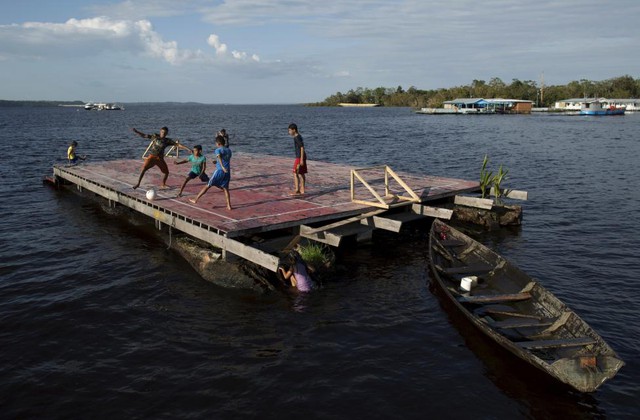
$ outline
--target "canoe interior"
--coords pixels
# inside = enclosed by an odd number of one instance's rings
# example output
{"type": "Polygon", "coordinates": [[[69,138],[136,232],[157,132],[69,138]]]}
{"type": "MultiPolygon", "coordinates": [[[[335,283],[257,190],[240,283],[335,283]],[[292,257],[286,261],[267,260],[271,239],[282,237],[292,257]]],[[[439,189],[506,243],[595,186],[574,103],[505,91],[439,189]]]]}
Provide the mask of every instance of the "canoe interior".
{"type": "Polygon", "coordinates": [[[582,392],[593,392],[604,382],[614,376],[624,363],[610,346],[585,322],[561,301],[528,275],[490,249],[436,218],[432,226],[430,234],[430,260],[435,281],[460,311],[485,334],[515,355],[564,383],[582,392]],[[462,288],[462,278],[471,276],[476,281],[468,292],[462,288]]]}

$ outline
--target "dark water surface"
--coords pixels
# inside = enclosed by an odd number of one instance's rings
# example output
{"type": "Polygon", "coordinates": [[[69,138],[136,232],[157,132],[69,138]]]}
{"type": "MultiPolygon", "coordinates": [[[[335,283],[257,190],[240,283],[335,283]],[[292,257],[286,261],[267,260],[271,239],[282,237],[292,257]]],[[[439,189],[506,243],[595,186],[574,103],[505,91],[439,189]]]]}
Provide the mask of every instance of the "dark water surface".
{"type": "MultiPolygon", "coordinates": [[[[219,106],[131,105],[123,112],[89,112],[72,108],[0,108],[1,169],[0,199],[0,418],[350,418],[639,418],[640,374],[640,273],[638,224],[640,212],[640,114],[604,118],[545,115],[515,116],[429,116],[413,114],[409,109],[337,109],[290,106],[219,106]],[[385,234],[376,235],[372,244],[343,254],[344,269],[321,290],[301,299],[279,294],[262,295],[219,288],[203,280],[153,233],[153,227],[110,216],[92,201],[42,186],[41,180],[65,155],[69,140],[79,140],[79,150],[96,160],[140,157],[147,144],[129,131],[132,126],[148,133],[169,125],[172,135],[190,144],[201,143],[210,151],[214,129],[228,128],[233,150],[291,156],[293,147],[285,129],[290,122],[298,123],[311,159],[360,166],[387,163],[395,170],[476,180],[485,152],[495,170],[501,164],[510,169],[507,186],[529,192],[522,229],[483,235],[479,238],[540,281],[595,328],[627,363],[617,376],[593,394],[584,395],[564,389],[526,369],[463,322],[429,285],[425,232],[412,231],[401,237],[385,234]]],[[[315,181],[309,173],[309,190],[315,181]]]]}

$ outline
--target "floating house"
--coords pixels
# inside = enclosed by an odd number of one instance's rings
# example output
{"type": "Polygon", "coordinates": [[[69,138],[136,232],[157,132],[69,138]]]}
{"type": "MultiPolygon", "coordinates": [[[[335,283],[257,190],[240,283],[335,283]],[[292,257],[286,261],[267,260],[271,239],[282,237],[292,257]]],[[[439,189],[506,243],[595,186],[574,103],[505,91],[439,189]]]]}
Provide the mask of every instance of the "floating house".
{"type": "Polygon", "coordinates": [[[625,111],[625,106],[618,107],[611,105],[607,106],[603,106],[603,104],[597,100],[587,101],[580,111],[580,115],[598,116],[613,115],[624,115],[625,111]]]}
{"type": "Polygon", "coordinates": [[[625,108],[627,112],[632,111],[640,111],[640,99],[633,98],[629,99],[610,99],[601,97],[599,98],[575,98],[565,99],[555,102],[554,107],[556,110],[579,111],[584,108],[586,104],[592,103],[596,101],[601,103],[603,107],[625,108]]]}
{"type": "Polygon", "coordinates": [[[527,114],[531,113],[534,101],[511,99],[507,99],[497,98],[493,99],[475,98],[457,98],[453,100],[443,102],[443,108],[423,108],[416,113],[433,114],[519,114],[527,114]]]}

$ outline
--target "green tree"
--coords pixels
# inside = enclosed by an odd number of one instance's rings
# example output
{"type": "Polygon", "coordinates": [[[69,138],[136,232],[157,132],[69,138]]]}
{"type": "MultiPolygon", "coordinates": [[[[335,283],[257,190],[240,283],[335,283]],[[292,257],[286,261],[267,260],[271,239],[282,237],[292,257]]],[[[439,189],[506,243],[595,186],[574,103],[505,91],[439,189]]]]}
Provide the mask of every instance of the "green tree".
{"type": "MultiPolygon", "coordinates": [[[[359,87],[344,93],[338,92],[328,97],[324,101],[309,105],[336,106],[341,102],[354,103],[376,103],[386,106],[433,107],[441,107],[444,101],[460,98],[474,97],[491,98],[504,98],[536,101],[540,91],[535,81],[527,80],[512,79],[511,85],[506,85],[499,77],[492,77],[487,84],[484,80],[474,79],[471,84],[433,90],[420,90],[411,85],[406,91],[400,86],[393,88],[378,87],[373,89],[359,87]]],[[[542,106],[553,106],[555,102],[563,99],[602,96],[606,96],[610,98],[625,98],[640,97],[640,79],[634,79],[628,75],[596,82],[586,79],[572,81],[565,85],[557,85],[545,86],[544,93],[544,101],[538,104],[542,106]]]]}

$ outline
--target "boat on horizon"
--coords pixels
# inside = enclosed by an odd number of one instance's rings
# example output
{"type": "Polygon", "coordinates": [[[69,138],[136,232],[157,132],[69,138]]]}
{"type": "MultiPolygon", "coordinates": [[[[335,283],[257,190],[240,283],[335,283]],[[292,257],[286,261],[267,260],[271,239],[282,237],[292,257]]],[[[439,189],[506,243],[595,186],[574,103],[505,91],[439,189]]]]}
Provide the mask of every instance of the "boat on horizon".
{"type": "Polygon", "coordinates": [[[429,259],[435,282],[460,313],[489,338],[518,358],[551,377],[581,392],[592,392],[609,379],[613,378],[625,363],[598,333],[554,295],[535,280],[507,260],[477,241],[437,219],[433,223],[429,236],[429,259]]]}
{"type": "Polygon", "coordinates": [[[96,110],[100,111],[105,110],[124,110],[124,107],[118,105],[114,103],[95,103],[89,102],[84,105],[84,109],[87,110],[96,110]]]}

